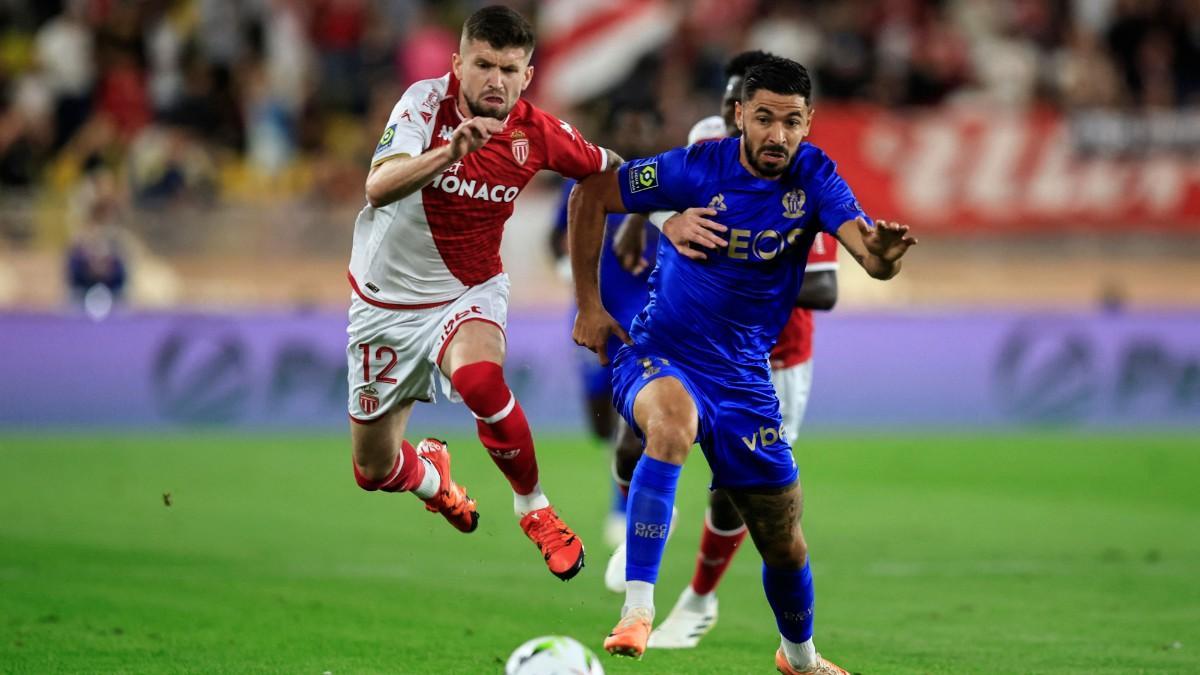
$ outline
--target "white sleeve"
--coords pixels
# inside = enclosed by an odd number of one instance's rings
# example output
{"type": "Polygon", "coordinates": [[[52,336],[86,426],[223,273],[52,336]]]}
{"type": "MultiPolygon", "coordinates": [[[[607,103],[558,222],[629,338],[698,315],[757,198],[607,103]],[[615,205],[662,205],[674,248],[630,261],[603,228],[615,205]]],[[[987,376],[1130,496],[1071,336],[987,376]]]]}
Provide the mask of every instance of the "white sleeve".
{"type": "Polygon", "coordinates": [[[666,221],[678,213],[674,211],[670,211],[664,210],[662,211],[656,211],[652,212],[648,215],[648,219],[658,230],[662,231],[666,221]]]}
{"type": "Polygon", "coordinates": [[[387,125],[373,153],[372,166],[392,157],[403,154],[413,156],[421,154],[431,143],[437,111],[445,91],[447,78],[419,81],[410,86],[391,112],[387,125]]]}
{"type": "Polygon", "coordinates": [[[720,116],[711,116],[701,120],[694,125],[688,135],[688,145],[692,145],[698,142],[712,140],[722,139],[726,137],[726,127],[724,119],[720,116]]]}

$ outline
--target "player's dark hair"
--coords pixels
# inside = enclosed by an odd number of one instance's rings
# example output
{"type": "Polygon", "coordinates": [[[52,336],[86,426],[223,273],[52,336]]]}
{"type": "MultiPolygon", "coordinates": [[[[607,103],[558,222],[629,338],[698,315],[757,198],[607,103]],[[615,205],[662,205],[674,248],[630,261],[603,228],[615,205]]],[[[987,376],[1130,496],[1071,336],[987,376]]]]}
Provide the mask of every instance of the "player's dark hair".
{"type": "Polygon", "coordinates": [[[507,7],[496,5],[492,5],[480,9],[471,15],[464,24],[463,33],[464,40],[486,42],[495,49],[503,49],[513,47],[524,48],[528,54],[532,52],[535,44],[535,35],[532,27],[521,14],[507,7]]]}
{"type": "Polygon", "coordinates": [[[764,90],[783,95],[801,95],[810,106],[811,104],[812,83],[808,72],[804,66],[792,60],[775,56],[771,56],[760,63],[749,68],[744,76],[742,95],[742,101],[748,102],[758,90],[764,90]]]}
{"type": "Polygon", "coordinates": [[[753,50],[740,53],[733,57],[728,63],[725,68],[725,75],[726,79],[733,77],[744,77],[749,68],[764,62],[771,58],[775,58],[775,55],[761,50],[753,50]]]}

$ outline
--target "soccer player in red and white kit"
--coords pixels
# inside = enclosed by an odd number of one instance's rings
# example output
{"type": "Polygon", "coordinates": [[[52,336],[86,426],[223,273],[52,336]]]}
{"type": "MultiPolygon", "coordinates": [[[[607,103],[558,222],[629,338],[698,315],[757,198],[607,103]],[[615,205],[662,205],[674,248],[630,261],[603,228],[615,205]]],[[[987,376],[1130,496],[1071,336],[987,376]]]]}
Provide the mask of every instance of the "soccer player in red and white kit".
{"type": "MultiPolygon", "coordinates": [[[[831,310],[837,299],[837,240],[822,232],[815,238],[806,263],[804,281],[789,319],[770,355],[773,383],[779,400],[785,434],[794,447],[799,436],[812,384],[812,310],[831,310]]],[[[668,616],[651,635],[647,644],[652,648],[693,648],[715,624],[718,614],[716,588],[748,531],[743,520],[727,497],[719,489],[711,494],[694,575],[668,616]]],[[[740,101],[745,73],[751,67],[772,56],[762,51],[748,51],[735,56],[726,67],[727,83],[722,103],[722,115],[705,118],[694,125],[688,136],[688,145],[739,135],[735,120],[735,104],[740,101]]],[[[685,256],[694,257],[705,255],[702,249],[689,248],[690,243],[717,242],[725,228],[704,217],[717,214],[713,209],[690,209],[684,213],[662,212],[651,214],[650,219],[685,256]]],[[[610,561],[606,573],[606,583],[610,589],[623,591],[624,568],[624,550],[622,546],[610,561]]],[[[628,246],[631,260],[637,244],[619,240],[618,247],[628,246]]],[[[634,233],[621,232],[616,236],[620,240],[634,233]]]]}
{"type": "Polygon", "coordinates": [[[446,443],[427,438],[414,447],[403,436],[415,401],[433,401],[438,382],[450,400],[461,400],[475,417],[479,438],[511,485],[520,526],[539,549],[551,572],[565,581],[578,573],[584,562],[584,544],[556,514],[540,485],[532,435],[522,408],[505,382],[503,370],[509,282],[500,259],[501,236],[517,196],[535,173],[544,168],[578,179],[620,164],[621,158],[588,142],[577,130],[520,98],[532,79],[533,30],[520,13],[493,5],[475,12],[465,23],[459,49],[446,76],[412,84],[396,105],[375,151],[366,186],[367,205],[356,218],[349,275],[352,292],[348,326],[349,408],[355,479],[365,491],[412,492],[463,533],[477,529],[477,505],[452,478],[446,443]]]}

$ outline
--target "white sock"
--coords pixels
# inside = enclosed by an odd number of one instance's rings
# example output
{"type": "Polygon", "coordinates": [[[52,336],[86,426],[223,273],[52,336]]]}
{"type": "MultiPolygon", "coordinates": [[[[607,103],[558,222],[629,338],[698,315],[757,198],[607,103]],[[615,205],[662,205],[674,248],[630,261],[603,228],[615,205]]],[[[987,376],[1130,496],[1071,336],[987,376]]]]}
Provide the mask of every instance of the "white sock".
{"type": "Polygon", "coordinates": [[[627,581],[626,586],[626,596],[625,603],[622,609],[622,616],[627,615],[632,609],[641,609],[648,610],[652,617],[654,613],[654,584],[649,582],[641,581],[627,581]]]}
{"type": "Polygon", "coordinates": [[[548,499],[543,492],[539,484],[535,485],[532,491],[526,495],[521,495],[514,492],[514,510],[518,517],[523,517],[530,512],[551,506],[548,499]]]}
{"type": "Polygon", "coordinates": [[[436,468],[430,460],[424,457],[417,457],[424,464],[425,468],[424,476],[421,482],[412,492],[418,497],[422,499],[428,499],[436,495],[440,486],[441,478],[436,468]]]}
{"type": "Polygon", "coordinates": [[[699,613],[706,613],[716,601],[715,590],[705,594],[697,594],[689,584],[681,595],[679,602],[679,606],[688,611],[699,613]]]}
{"type": "Polygon", "coordinates": [[[781,636],[781,646],[788,661],[791,666],[803,670],[807,670],[816,665],[818,657],[812,638],[802,643],[798,643],[792,642],[781,636]]]}

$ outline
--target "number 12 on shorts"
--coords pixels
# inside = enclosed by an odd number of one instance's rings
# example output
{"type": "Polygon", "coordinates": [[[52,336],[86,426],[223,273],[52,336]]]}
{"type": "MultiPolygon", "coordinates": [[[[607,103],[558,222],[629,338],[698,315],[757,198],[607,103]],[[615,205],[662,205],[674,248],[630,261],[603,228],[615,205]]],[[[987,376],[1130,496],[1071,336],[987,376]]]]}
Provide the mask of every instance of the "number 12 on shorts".
{"type": "Polygon", "coordinates": [[[368,384],[373,381],[387,384],[397,384],[397,379],[387,376],[397,364],[398,358],[396,351],[388,346],[380,346],[374,349],[374,360],[377,365],[388,359],[381,369],[377,369],[373,380],[371,375],[372,367],[372,345],[361,342],[358,346],[363,355],[363,382],[368,384]]]}

